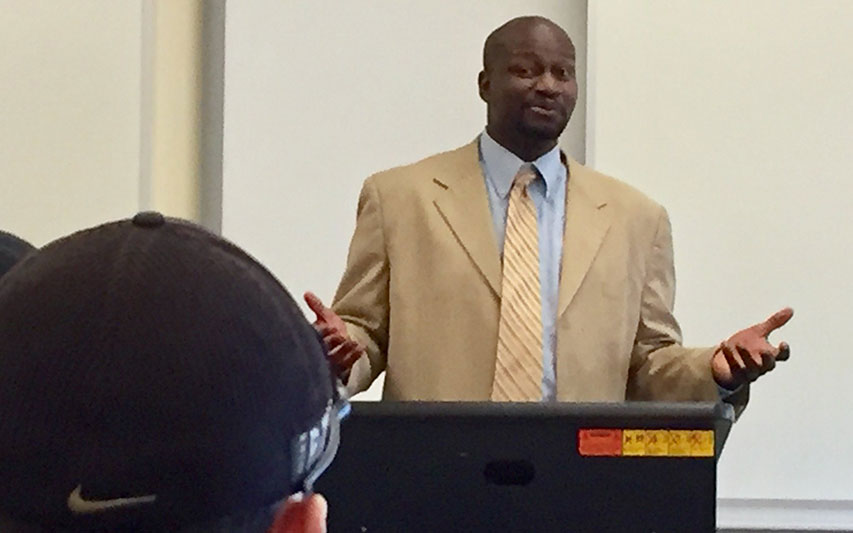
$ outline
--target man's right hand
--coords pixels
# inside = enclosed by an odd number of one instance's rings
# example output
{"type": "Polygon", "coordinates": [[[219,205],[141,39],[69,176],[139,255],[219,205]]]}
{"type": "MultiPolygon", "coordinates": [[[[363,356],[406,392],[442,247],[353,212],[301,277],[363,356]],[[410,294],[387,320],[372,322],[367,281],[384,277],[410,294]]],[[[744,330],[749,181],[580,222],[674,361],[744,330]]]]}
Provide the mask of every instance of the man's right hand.
{"type": "Polygon", "coordinates": [[[316,315],[316,319],[313,325],[321,336],[326,347],[333,370],[344,383],[348,380],[351,369],[355,363],[365,352],[364,347],[349,337],[344,321],[333,311],[324,305],[320,298],[311,292],[305,292],[304,297],[305,301],[309,307],[316,315]]]}

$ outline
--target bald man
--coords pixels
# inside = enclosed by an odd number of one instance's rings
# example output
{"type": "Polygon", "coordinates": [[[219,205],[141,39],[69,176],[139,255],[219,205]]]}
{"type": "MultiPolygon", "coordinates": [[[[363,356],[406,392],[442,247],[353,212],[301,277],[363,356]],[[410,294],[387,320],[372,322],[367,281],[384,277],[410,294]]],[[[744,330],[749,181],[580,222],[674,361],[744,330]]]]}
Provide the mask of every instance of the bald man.
{"type": "Polygon", "coordinates": [[[346,268],[331,309],[309,292],[305,299],[318,318],[315,324],[328,346],[332,361],[352,392],[364,391],[382,371],[387,371],[383,398],[393,400],[623,401],[628,400],[697,401],[724,398],[740,409],[746,404],[749,383],[789,355],[788,345],[771,346],[766,337],[792,317],[788,307],[712,348],[685,348],[673,310],[675,284],[670,223],[665,209],[630,186],[581,165],[558,149],[558,140],[572,113],[578,96],[575,49],[567,33],[551,21],[540,17],[521,17],[508,22],[487,36],[478,81],[479,93],[487,108],[486,130],[466,146],[372,176],[364,182],[346,268]],[[532,222],[526,252],[538,268],[511,272],[517,256],[507,257],[510,232],[516,233],[511,195],[516,188],[532,222]],[[505,342],[505,331],[529,329],[537,341],[505,342]],[[506,353],[520,361],[534,352],[537,369],[528,372],[526,362],[505,362],[506,353]],[[527,379],[527,396],[500,390],[527,379]],[[526,323],[505,319],[517,306],[529,315],[526,323]],[[510,276],[521,278],[522,289],[508,286],[510,276]],[[532,180],[519,185],[519,175],[532,173],[532,180]],[[519,289],[529,298],[518,305],[519,289]]]}

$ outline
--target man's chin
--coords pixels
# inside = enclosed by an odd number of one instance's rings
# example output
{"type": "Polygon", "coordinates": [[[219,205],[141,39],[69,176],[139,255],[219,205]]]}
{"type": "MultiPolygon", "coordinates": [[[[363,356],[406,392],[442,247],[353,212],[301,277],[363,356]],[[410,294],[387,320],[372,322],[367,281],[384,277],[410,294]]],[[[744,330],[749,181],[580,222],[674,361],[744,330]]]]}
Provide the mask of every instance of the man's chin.
{"type": "Polygon", "coordinates": [[[524,122],[521,129],[524,136],[542,141],[556,141],[564,131],[568,121],[550,122],[537,122],[524,122]]]}

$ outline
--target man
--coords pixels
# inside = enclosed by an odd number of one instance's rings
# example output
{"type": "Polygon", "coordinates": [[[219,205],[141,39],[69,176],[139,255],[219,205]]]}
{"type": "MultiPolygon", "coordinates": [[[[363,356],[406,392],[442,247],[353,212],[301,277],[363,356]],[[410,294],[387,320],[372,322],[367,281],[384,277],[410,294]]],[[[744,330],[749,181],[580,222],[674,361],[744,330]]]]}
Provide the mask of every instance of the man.
{"type": "Polygon", "coordinates": [[[35,250],[32,245],[16,236],[0,230],[0,278],[13,267],[13,266],[29,253],[35,250]]]}
{"type": "Polygon", "coordinates": [[[384,398],[395,400],[601,401],[646,400],[716,400],[721,394],[739,408],[746,404],[749,383],[789,355],[788,345],[770,346],[766,336],[789,320],[793,312],[786,308],[761,323],[737,333],[715,348],[684,349],[673,313],[674,277],[670,224],[664,209],[633,188],[585,167],[561,153],[556,144],[573,111],[578,92],[573,44],[561,27],[539,16],[513,19],[494,31],[486,40],[478,86],[488,111],[487,128],[473,143],[411,165],[376,174],[365,182],[345,273],[330,310],[312,293],[305,294],[336,367],[352,391],[364,390],[381,371],[386,370],[384,398]]]}
{"type": "Polygon", "coordinates": [[[291,494],[308,489],[331,460],[337,447],[338,416],[345,404],[337,399],[323,345],[288,293],[270,273],[239,248],[194,225],[150,213],[83,231],[49,244],[27,260],[26,268],[16,268],[0,282],[0,531],[6,533],[54,531],[102,531],[274,533],[325,532],[325,501],[318,495],[284,500],[291,494]]]}

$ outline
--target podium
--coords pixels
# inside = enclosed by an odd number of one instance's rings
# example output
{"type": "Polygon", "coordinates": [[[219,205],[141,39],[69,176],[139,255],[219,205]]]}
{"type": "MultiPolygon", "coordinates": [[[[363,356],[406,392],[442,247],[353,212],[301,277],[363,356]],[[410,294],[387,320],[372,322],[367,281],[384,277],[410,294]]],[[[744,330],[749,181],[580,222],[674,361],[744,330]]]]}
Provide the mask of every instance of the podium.
{"type": "Polygon", "coordinates": [[[727,405],[711,403],[500,404],[496,403],[354,402],[351,416],[341,426],[341,445],[334,462],[316,485],[329,501],[329,531],[336,533],[423,532],[702,532],[715,530],[716,488],[716,464],[733,420],[727,405]]]}

